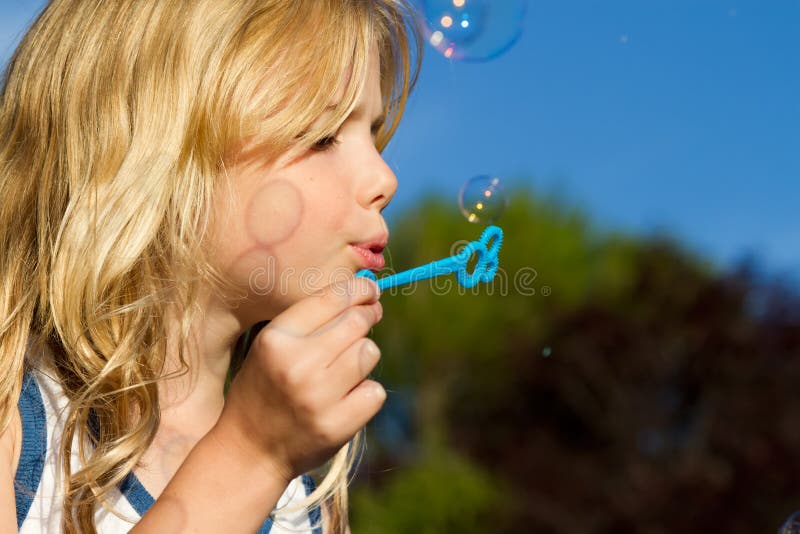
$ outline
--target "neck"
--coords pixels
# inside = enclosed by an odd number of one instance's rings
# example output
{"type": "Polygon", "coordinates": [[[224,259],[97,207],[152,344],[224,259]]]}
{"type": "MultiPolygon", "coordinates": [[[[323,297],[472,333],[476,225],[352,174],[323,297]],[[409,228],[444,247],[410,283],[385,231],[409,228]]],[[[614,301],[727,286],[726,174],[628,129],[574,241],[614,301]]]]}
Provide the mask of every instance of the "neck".
{"type": "Polygon", "coordinates": [[[167,354],[164,376],[174,375],[159,382],[159,396],[162,424],[165,428],[182,429],[189,433],[205,433],[216,423],[224,404],[224,386],[236,342],[246,328],[228,307],[207,296],[201,299],[199,312],[192,323],[188,339],[184,345],[184,356],[188,369],[182,372],[178,353],[179,339],[179,323],[174,314],[170,314],[167,354]]]}

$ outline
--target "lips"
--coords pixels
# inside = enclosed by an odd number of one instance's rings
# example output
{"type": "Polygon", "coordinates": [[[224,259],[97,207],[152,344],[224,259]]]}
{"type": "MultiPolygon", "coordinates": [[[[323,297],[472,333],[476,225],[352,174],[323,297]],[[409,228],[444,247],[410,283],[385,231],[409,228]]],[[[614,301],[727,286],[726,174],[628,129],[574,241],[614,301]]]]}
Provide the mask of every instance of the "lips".
{"type": "Polygon", "coordinates": [[[381,234],[365,241],[350,244],[354,251],[358,256],[361,268],[378,271],[384,268],[385,262],[382,252],[388,242],[388,234],[381,234]]]}
{"type": "Polygon", "coordinates": [[[382,247],[374,249],[364,248],[358,245],[351,245],[356,254],[358,255],[361,268],[378,271],[384,268],[385,264],[385,260],[381,251],[382,247]]]}

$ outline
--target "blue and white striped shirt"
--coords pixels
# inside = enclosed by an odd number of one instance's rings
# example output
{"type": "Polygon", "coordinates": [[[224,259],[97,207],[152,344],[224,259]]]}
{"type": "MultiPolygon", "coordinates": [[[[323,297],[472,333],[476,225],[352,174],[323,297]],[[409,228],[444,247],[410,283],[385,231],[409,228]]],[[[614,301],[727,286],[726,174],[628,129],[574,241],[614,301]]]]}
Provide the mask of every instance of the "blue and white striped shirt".
{"type": "MultiPolygon", "coordinates": [[[[22,422],[22,450],[15,478],[17,525],[21,534],[60,533],[63,496],[59,464],[60,440],[63,432],[67,400],[55,374],[40,368],[33,368],[26,373],[18,405],[22,422]]],[[[110,495],[109,503],[122,518],[99,505],[95,515],[97,530],[103,534],[127,533],[155,501],[132,471],[110,495]]],[[[277,515],[275,521],[267,517],[257,534],[287,534],[297,532],[323,534],[319,526],[320,510],[316,508],[309,512],[301,510],[287,516],[277,515]]],[[[277,503],[276,510],[297,503],[311,493],[315,487],[313,479],[308,475],[302,475],[291,482],[277,503]]],[[[73,446],[72,466],[75,470],[80,469],[77,438],[73,446]]]]}

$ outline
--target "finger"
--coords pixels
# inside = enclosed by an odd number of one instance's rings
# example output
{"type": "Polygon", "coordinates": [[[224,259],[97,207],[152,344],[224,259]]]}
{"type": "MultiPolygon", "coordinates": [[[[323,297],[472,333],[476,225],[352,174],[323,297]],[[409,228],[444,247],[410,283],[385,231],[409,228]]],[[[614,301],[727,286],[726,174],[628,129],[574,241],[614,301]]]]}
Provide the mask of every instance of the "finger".
{"type": "Polygon", "coordinates": [[[285,331],[298,336],[308,335],[333,319],[351,306],[374,302],[380,297],[380,291],[376,282],[364,277],[356,277],[336,282],[325,287],[310,296],[299,301],[270,321],[269,328],[285,331]]]}
{"type": "Polygon", "coordinates": [[[326,367],[346,349],[359,339],[364,338],[375,324],[382,318],[382,304],[377,302],[350,307],[338,316],[315,331],[312,335],[320,347],[324,347],[325,358],[320,364],[326,367]]]}
{"type": "Polygon", "coordinates": [[[346,395],[331,411],[328,415],[331,428],[340,429],[342,435],[352,436],[360,429],[364,427],[377,413],[383,405],[386,399],[386,391],[378,381],[367,379],[361,382],[346,395]]]}
{"type": "Polygon", "coordinates": [[[367,377],[374,370],[380,359],[380,349],[374,341],[368,338],[361,338],[344,351],[332,362],[324,376],[328,387],[323,388],[327,393],[326,404],[338,402],[367,377]]]}

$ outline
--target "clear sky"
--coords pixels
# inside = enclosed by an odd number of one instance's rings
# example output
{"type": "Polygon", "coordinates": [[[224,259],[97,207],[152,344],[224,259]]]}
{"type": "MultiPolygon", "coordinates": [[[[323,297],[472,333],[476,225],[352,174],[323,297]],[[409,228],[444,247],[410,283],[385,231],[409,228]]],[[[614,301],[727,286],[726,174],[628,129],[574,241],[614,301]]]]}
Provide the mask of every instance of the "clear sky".
{"type": "MultiPolygon", "coordinates": [[[[749,252],[755,254],[769,272],[800,276],[800,218],[797,207],[800,196],[800,0],[547,0],[530,0],[522,37],[510,51],[486,64],[449,61],[428,46],[421,78],[401,127],[384,154],[401,182],[396,198],[386,212],[390,221],[425,192],[438,192],[451,200],[457,218],[457,190],[466,179],[477,174],[496,174],[512,184],[523,179],[544,194],[556,193],[571,205],[581,206],[599,226],[644,234],[664,230],[682,239],[690,247],[726,266],[749,252]]],[[[41,4],[39,0],[0,1],[0,60],[6,60],[21,32],[41,4]]]]}

